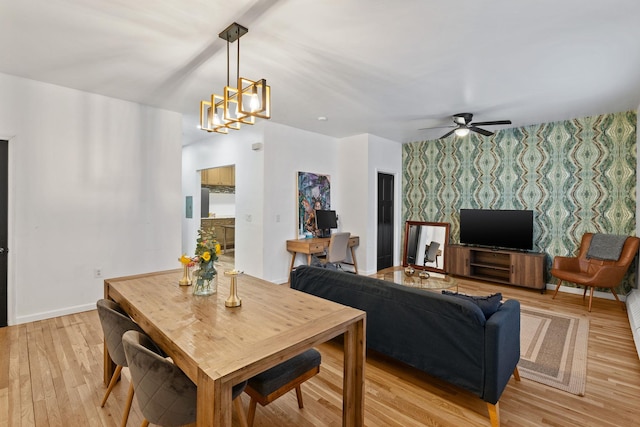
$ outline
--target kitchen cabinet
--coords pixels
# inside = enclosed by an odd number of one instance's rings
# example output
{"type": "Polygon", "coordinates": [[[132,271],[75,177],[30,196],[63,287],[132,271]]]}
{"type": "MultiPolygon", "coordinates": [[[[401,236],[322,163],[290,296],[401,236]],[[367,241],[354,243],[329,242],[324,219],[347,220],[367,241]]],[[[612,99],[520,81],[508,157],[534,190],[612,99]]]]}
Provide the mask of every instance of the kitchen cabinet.
{"type": "Polygon", "coordinates": [[[202,185],[206,185],[213,186],[218,185],[231,186],[235,186],[235,167],[234,165],[228,166],[203,170],[201,172],[201,181],[202,185]]]}

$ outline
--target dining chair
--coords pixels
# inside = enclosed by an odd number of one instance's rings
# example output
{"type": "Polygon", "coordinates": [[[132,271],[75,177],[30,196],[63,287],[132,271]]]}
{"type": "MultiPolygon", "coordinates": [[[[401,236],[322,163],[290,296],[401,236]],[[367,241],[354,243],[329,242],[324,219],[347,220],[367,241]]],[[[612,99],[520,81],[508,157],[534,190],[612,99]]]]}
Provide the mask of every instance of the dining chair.
{"type": "Polygon", "coordinates": [[[312,348],[265,371],[249,379],[245,392],[251,397],[248,415],[248,426],[252,427],[254,421],[257,403],[265,406],[291,390],[295,388],[299,408],[303,409],[303,401],[301,389],[301,384],[312,377],[319,373],[319,369],[321,362],[321,355],[317,350],[312,348]]]}
{"type": "MultiPolygon", "coordinates": [[[[110,300],[102,299],[97,301],[97,309],[103,331],[104,337],[111,360],[117,365],[109,383],[108,387],[101,403],[101,407],[104,407],[108,398],[119,378],[123,368],[128,366],[122,343],[122,336],[126,331],[133,330],[143,333],[142,329],[138,326],[118,304],[110,300]]],[[[134,392],[133,382],[130,382],[126,403],[121,425],[122,427],[126,426],[133,398],[134,392]]]]}
{"type": "MultiPolygon", "coordinates": [[[[141,427],[147,427],[150,422],[162,426],[178,426],[196,422],[197,387],[180,368],[159,353],[155,344],[148,336],[136,331],[128,331],[123,336],[122,341],[133,383],[136,391],[135,395],[144,418],[141,427]]],[[[240,397],[248,382],[244,381],[232,388],[232,398],[241,426],[246,427],[247,423],[240,397]]]]}

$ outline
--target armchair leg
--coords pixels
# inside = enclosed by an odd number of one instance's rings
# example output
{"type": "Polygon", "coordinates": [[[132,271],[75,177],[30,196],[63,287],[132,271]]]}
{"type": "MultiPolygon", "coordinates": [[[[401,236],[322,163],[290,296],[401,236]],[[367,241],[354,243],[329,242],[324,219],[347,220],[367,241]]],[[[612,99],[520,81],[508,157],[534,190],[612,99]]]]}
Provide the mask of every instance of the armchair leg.
{"type": "MultiPolygon", "coordinates": [[[[588,311],[591,312],[592,302],[593,295],[594,291],[594,287],[592,286],[590,287],[590,291],[589,302],[588,311]]],[[[586,289],[585,287],[585,291],[586,293],[586,289]]]]}
{"type": "Polygon", "coordinates": [[[495,405],[488,403],[487,404],[490,419],[491,425],[493,427],[499,427],[500,425],[499,410],[499,403],[498,401],[495,405]]]}
{"type": "Polygon", "coordinates": [[[555,299],[556,296],[562,283],[562,280],[559,280],[557,286],[553,295],[552,299],[555,299]]]}

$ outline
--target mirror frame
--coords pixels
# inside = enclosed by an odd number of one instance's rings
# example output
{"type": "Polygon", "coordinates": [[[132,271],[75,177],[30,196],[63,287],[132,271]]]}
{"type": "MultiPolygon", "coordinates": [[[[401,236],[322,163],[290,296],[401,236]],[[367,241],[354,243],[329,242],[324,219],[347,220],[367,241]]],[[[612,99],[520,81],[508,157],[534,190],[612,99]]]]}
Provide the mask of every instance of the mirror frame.
{"type": "Polygon", "coordinates": [[[417,221],[406,221],[405,226],[403,264],[404,267],[410,266],[416,269],[432,271],[447,274],[447,261],[446,254],[450,236],[450,224],[448,223],[427,222],[417,221]],[[444,228],[444,240],[441,244],[442,248],[440,249],[442,258],[442,268],[433,267],[408,263],[407,258],[408,257],[409,241],[408,237],[411,226],[426,227],[439,227],[444,228]]]}

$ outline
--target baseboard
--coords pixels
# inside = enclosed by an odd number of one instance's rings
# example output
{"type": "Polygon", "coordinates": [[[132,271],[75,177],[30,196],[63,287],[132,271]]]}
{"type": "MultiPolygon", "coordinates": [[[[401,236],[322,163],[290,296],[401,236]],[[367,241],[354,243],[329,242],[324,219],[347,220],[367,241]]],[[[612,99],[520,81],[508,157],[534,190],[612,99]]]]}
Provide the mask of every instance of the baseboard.
{"type": "Polygon", "coordinates": [[[47,319],[53,318],[66,315],[78,313],[91,310],[96,309],[95,302],[91,304],[81,305],[70,307],[63,308],[58,310],[54,310],[45,312],[36,313],[31,315],[23,316],[16,316],[16,324],[20,324],[47,319]]]}
{"type": "MultiPolygon", "coordinates": [[[[584,287],[577,288],[575,287],[570,287],[561,285],[559,292],[563,292],[573,294],[584,295],[584,287]]],[[[594,290],[594,297],[612,300],[616,300],[612,293],[608,291],[604,292],[602,291],[594,290]]],[[[556,286],[558,285],[552,284],[546,284],[546,288],[547,290],[555,292],[556,286]]],[[[620,300],[624,302],[626,298],[624,295],[618,295],[620,300]]],[[[591,292],[587,289],[587,293],[591,292]]]]}

